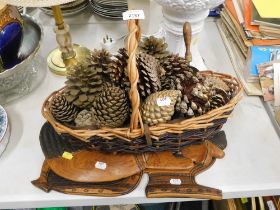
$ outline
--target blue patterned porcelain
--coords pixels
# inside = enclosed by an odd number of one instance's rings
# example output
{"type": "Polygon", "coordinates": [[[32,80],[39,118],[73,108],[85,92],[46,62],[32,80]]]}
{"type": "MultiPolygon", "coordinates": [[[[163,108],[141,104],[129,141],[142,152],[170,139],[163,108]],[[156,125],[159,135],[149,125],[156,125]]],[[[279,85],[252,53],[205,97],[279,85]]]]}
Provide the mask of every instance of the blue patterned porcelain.
{"type": "MultiPolygon", "coordinates": [[[[23,36],[22,19],[16,7],[8,5],[7,5],[0,9],[0,64],[2,67],[2,71],[6,69],[10,69],[11,68],[20,62],[20,58],[18,58],[18,53],[21,46],[23,36]]],[[[0,70],[1,72],[1,68],[0,66],[0,70]]]]}
{"type": "Polygon", "coordinates": [[[9,127],[7,114],[3,107],[0,104],[0,156],[4,151],[8,143],[10,135],[10,131],[9,127]]]}

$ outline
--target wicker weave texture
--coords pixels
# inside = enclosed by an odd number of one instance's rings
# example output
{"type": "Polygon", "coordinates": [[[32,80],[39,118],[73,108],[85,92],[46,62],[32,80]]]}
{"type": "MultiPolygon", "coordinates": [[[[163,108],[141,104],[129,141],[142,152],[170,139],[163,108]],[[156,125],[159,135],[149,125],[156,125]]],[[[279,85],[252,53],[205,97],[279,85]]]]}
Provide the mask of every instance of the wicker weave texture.
{"type": "Polygon", "coordinates": [[[234,80],[236,84],[234,92],[234,97],[225,105],[216,109],[212,110],[201,116],[188,119],[179,119],[149,127],[143,124],[140,112],[140,100],[139,93],[137,89],[137,84],[139,76],[136,66],[136,60],[135,56],[140,36],[140,28],[137,20],[129,20],[128,23],[129,32],[127,49],[129,57],[128,66],[128,71],[131,88],[129,97],[132,107],[132,113],[130,119],[130,125],[122,128],[113,128],[105,127],[95,130],[84,130],[74,129],[60,123],[55,120],[50,111],[50,106],[52,99],[56,94],[60,94],[64,88],[51,94],[45,101],[42,108],[42,113],[48,122],[50,122],[56,131],[61,134],[65,133],[86,142],[90,142],[95,148],[108,151],[141,152],[152,151],[175,150],[185,145],[190,141],[201,139],[207,139],[211,134],[211,132],[220,130],[223,124],[229,116],[240,99],[241,98],[242,88],[240,82],[235,78],[229,75],[210,71],[200,72],[205,76],[213,76],[218,77],[225,81],[229,81],[234,80]],[[172,138],[176,139],[173,142],[172,138]]]}

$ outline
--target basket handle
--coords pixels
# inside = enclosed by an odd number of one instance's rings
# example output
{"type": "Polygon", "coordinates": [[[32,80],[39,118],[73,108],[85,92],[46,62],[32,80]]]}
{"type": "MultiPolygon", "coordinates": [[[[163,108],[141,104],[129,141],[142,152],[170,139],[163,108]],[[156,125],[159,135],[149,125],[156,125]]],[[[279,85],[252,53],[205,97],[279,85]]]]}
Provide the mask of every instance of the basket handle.
{"type": "Polygon", "coordinates": [[[139,20],[128,20],[128,26],[129,34],[127,43],[128,55],[129,56],[128,63],[128,74],[131,88],[130,89],[129,96],[131,103],[132,107],[132,111],[130,123],[130,132],[132,132],[138,128],[139,123],[140,121],[140,125],[142,133],[143,135],[144,133],[144,129],[142,119],[140,113],[139,106],[140,108],[140,96],[137,88],[137,84],[139,79],[139,74],[137,69],[136,60],[136,53],[138,45],[138,41],[139,42],[141,37],[141,33],[139,24],[139,20]]]}
{"type": "Polygon", "coordinates": [[[192,60],[192,56],[190,48],[191,42],[192,33],[191,24],[189,22],[185,22],[184,26],[183,27],[183,32],[185,45],[186,49],[185,58],[188,63],[190,63],[192,60]]]}

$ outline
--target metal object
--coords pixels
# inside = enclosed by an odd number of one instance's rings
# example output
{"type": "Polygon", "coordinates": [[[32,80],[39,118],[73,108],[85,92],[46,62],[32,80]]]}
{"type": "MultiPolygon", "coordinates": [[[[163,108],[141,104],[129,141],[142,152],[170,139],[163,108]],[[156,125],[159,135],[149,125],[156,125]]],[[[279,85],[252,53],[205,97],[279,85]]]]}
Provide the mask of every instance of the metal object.
{"type": "MultiPolygon", "coordinates": [[[[58,75],[65,76],[66,74],[66,65],[63,60],[62,58],[62,54],[59,48],[57,48],[55,49],[49,53],[47,60],[48,66],[50,70],[54,73],[58,75]]],[[[73,45],[73,50],[74,50],[76,54],[74,59],[77,60],[81,60],[88,56],[90,53],[90,51],[86,48],[76,44],[73,45]]]]}
{"type": "Polygon", "coordinates": [[[3,107],[0,104],[0,156],[4,151],[9,141],[10,135],[10,129],[7,114],[3,107]]]}
{"type": "Polygon", "coordinates": [[[0,93],[5,92],[13,88],[19,84],[26,76],[29,69],[28,67],[34,58],[37,54],[41,45],[42,35],[43,37],[43,32],[41,27],[37,21],[32,17],[27,15],[22,15],[23,21],[24,19],[23,30],[23,39],[22,44],[19,51],[19,57],[21,58],[22,62],[21,62],[12,68],[0,73],[0,93]]]}
{"type": "Polygon", "coordinates": [[[48,56],[47,61],[49,69],[54,73],[58,75],[66,75],[66,72],[67,66],[75,65],[79,60],[83,60],[86,57],[90,55],[90,50],[86,48],[79,45],[73,45],[72,43],[72,39],[69,30],[70,30],[69,25],[65,24],[63,19],[62,12],[60,6],[53,6],[52,8],[55,20],[56,26],[54,30],[56,34],[56,38],[58,45],[59,43],[59,48],[52,50],[48,56]]]}

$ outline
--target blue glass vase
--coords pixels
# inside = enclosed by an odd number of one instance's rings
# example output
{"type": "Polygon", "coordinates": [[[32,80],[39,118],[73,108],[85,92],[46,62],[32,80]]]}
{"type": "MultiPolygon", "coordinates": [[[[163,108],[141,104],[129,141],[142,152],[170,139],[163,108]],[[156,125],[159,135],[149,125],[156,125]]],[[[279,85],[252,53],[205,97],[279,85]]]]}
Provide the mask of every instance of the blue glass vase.
{"type": "Polygon", "coordinates": [[[0,9],[0,66],[1,64],[0,69],[7,69],[11,68],[17,64],[21,61],[19,57],[18,58],[18,53],[22,42],[23,34],[22,19],[16,7],[8,5],[7,5],[0,9]]]}

